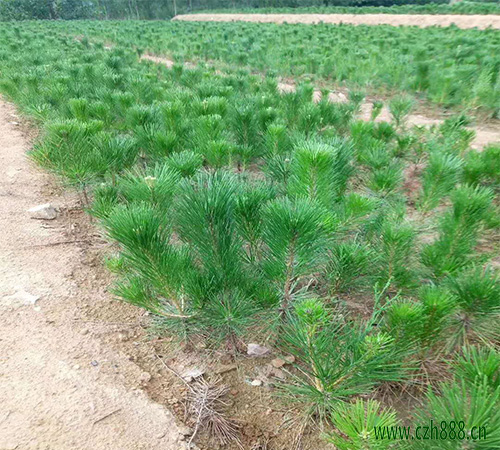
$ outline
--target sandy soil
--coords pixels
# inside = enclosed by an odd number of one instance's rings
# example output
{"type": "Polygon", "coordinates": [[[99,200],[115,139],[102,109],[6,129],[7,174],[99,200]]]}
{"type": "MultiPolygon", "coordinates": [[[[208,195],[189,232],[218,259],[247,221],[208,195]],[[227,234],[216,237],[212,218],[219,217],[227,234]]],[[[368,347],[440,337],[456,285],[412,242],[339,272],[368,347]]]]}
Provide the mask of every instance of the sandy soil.
{"type": "Polygon", "coordinates": [[[193,21],[205,21],[228,22],[237,21],[271,23],[293,23],[315,24],[322,23],[333,24],[372,25],[414,26],[423,27],[437,26],[446,27],[453,24],[460,28],[473,28],[484,29],[489,27],[500,30],[500,16],[494,15],[416,15],[394,14],[364,14],[360,15],[350,14],[203,14],[194,14],[178,15],[172,20],[193,21]]]}
{"type": "Polygon", "coordinates": [[[89,257],[91,249],[82,236],[87,219],[73,196],[60,193],[51,177],[32,167],[25,155],[29,143],[13,107],[0,99],[0,399],[0,450],[84,450],[128,450],[149,449],[176,450],[183,448],[173,416],[162,406],[151,401],[143,390],[146,375],[117,346],[108,345],[128,322],[137,323],[137,311],[113,300],[106,291],[109,280],[98,259],[93,264],[89,257]],[[30,219],[26,210],[33,206],[49,201],[60,210],[57,219],[50,221],[30,219]],[[108,318],[104,319],[96,311],[104,311],[108,318]]]}

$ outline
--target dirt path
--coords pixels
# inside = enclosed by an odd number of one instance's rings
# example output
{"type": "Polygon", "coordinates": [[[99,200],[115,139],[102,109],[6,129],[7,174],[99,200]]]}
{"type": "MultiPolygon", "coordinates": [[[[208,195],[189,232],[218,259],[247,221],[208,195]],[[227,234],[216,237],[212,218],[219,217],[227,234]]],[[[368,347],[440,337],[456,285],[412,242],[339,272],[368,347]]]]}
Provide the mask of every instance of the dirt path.
{"type": "Polygon", "coordinates": [[[439,26],[446,27],[453,24],[460,28],[475,28],[484,29],[490,27],[500,30],[500,16],[496,15],[416,15],[394,14],[283,14],[199,14],[178,15],[172,20],[192,21],[206,21],[227,22],[238,21],[268,23],[313,24],[323,23],[332,24],[373,25],[414,26],[422,27],[439,26]]]}
{"type": "Polygon", "coordinates": [[[74,196],[58,193],[52,178],[32,167],[25,155],[28,145],[13,107],[0,99],[0,403],[0,450],[128,450],[147,449],[178,450],[185,447],[178,440],[178,431],[172,415],[160,405],[151,401],[140,388],[145,377],[141,370],[114,343],[120,328],[137,325],[137,311],[112,300],[106,290],[109,280],[100,265],[89,260],[90,244],[72,242],[88,221],[77,207],[74,196]],[[26,209],[49,201],[60,209],[59,217],[51,221],[29,219],[26,209]]]}

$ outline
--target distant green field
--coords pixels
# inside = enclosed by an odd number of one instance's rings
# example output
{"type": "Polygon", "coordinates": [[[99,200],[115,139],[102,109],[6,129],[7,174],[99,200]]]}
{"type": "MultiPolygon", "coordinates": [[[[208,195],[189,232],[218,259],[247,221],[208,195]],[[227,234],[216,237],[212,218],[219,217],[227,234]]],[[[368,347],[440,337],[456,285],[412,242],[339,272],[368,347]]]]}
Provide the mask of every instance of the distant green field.
{"type": "Polygon", "coordinates": [[[292,8],[288,7],[278,8],[227,8],[193,11],[192,14],[201,13],[276,13],[299,14],[395,14],[462,14],[466,15],[471,14],[500,14],[500,2],[493,3],[473,2],[460,2],[453,4],[440,4],[432,3],[421,5],[401,5],[386,7],[346,7],[338,6],[316,7],[302,7],[292,8]]]}

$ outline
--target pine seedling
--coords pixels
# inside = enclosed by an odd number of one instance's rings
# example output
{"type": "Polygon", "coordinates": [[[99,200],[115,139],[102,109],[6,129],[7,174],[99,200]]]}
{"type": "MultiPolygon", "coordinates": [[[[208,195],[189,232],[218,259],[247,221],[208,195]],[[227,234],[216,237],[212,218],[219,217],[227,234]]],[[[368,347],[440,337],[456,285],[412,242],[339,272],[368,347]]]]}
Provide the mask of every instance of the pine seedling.
{"type": "Polygon", "coordinates": [[[356,112],[354,106],[350,103],[334,103],[328,100],[328,96],[324,96],[318,105],[319,107],[323,126],[332,126],[339,133],[345,133],[349,130],[349,126],[356,112]]]}
{"type": "Polygon", "coordinates": [[[397,136],[397,132],[391,124],[387,122],[381,122],[374,124],[373,133],[372,131],[374,137],[385,142],[389,142],[397,136]]]}
{"type": "Polygon", "coordinates": [[[365,99],[365,93],[361,91],[351,90],[350,90],[348,95],[349,103],[355,115],[359,114],[363,100],[365,99]]]}
{"type": "Polygon", "coordinates": [[[225,123],[221,116],[217,115],[208,115],[206,116],[200,116],[193,121],[193,132],[191,140],[193,149],[203,148],[205,142],[224,140],[226,138],[225,123]]]}
{"type": "Polygon", "coordinates": [[[168,157],[165,161],[165,165],[176,171],[180,173],[182,177],[189,177],[194,175],[198,169],[202,166],[203,162],[203,158],[202,156],[191,151],[185,151],[174,153],[168,157]]]}
{"type": "Polygon", "coordinates": [[[378,273],[375,275],[383,284],[388,283],[401,287],[410,286],[413,281],[412,267],[414,263],[412,259],[415,239],[415,231],[409,223],[399,221],[385,220],[374,243],[374,251],[378,255],[377,260],[378,273]]]}
{"type": "Polygon", "coordinates": [[[452,206],[441,219],[439,226],[439,236],[436,241],[424,247],[421,255],[423,264],[428,267],[435,278],[439,278],[452,273],[470,263],[473,251],[480,229],[491,213],[493,193],[490,189],[478,186],[474,187],[465,185],[458,188],[451,193],[452,206]]]}
{"type": "Polygon", "coordinates": [[[452,364],[453,371],[457,379],[464,380],[468,385],[481,384],[486,380],[487,385],[494,390],[500,388],[500,353],[495,348],[488,346],[464,346],[461,353],[457,355],[452,364]]]}
{"type": "Polygon", "coordinates": [[[296,376],[293,383],[282,386],[285,392],[291,400],[308,404],[321,414],[354,396],[369,393],[376,385],[385,381],[401,381],[404,377],[401,351],[396,348],[392,337],[385,333],[372,331],[376,314],[367,322],[346,322],[342,314],[335,314],[327,309],[319,299],[304,299],[296,304],[293,313],[290,313],[285,329],[281,336],[281,342],[288,352],[294,355],[299,363],[300,375],[296,376]]]}
{"type": "Polygon", "coordinates": [[[80,121],[84,122],[90,119],[90,111],[89,100],[83,98],[73,99],[69,99],[67,105],[68,110],[71,117],[80,121]]]}
{"type": "Polygon", "coordinates": [[[172,169],[166,164],[157,163],[154,167],[144,170],[136,170],[127,173],[117,181],[120,196],[129,203],[139,203],[143,202],[159,208],[165,212],[170,208],[178,187],[181,178],[179,172],[172,169]]]}
{"type": "Polygon", "coordinates": [[[291,194],[307,198],[318,202],[326,208],[331,208],[334,204],[345,192],[348,180],[353,171],[351,163],[352,153],[352,148],[349,143],[336,139],[330,145],[319,141],[307,141],[296,145],[292,162],[289,190],[291,194]]]}
{"type": "MultiPolygon", "coordinates": [[[[374,170],[379,170],[389,166],[393,161],[392,156],[387,147],[387,144],[370,136],[364,136],[363,142],[357,147],[358,151],[357,157],[358,161],[374,170]]],[[[358,137],[358,143],[360,140],[358,137]]]]}
{"type": "Polygon", "coordinates": [[[351,231],[356,229],[363,220],[379,206],[379,202],[375,198],[359,194],[359,193],[352,192],[344,196],[344,198],[335,206],[335,214],[339,223],[339,230],[351,231]]]}
{"type": "Polygon", "coordinates": [[[381,101],[374,101],[372,107],[371,114],[370,119],[371,117],[371,121],[375,121],[380,114],[382,110],[383,106],[383,102],[381,101]]]}
{"type": "Polygon", "coordinates": [[[313,277],[314,272],[319,271],[324,259],[327,241],[327,234],[325,226],[325,212],[318,204],[306,199],[299,198],[293,201],[287,198],[279,198],[270,202],[266,207],[263,214],[263,240],[266,246],[264,268],[269,278],[275,282],[280,291],[281,299],[279,309],[279,315],[281,320],[285,319],[290,308],[295,294],[300,287],[300,282],[309,277],[313,277]]]}
{"type": "Polygon", "coordinates": [[[396,342],[414,345],[418,342],[421,336],[421,332],[424,312],[421,304],[417,302],[409,300],[401,300],[392,303],[388,308],[385,315],[386,328],[392,337],[393,336],[396,342]]]}
{"type": "MultiPolygon", "coordinates": [[[[161,123],[161,118],[160,111],[157,106],[140,105],[134,105],[127,109],[127,114],[126,119],[127,125],[132,128],[143,127],[147,125],[156,124],[161,123]]],[[[128,105],[129,98],[125,96],[125,99],[121,98],[120,102],[124,101],[128,105]]]]}
{"type": "Polygon", "coordinates": [[[226,98],[217,96],[211,96],[199,101],[195,101],[191,106],[197,116],[206,115],[218,115],[224,117],[227,111],[228,107],[228,101],[226,98]]]}
{"type": "Polygon", "coordinates": [[[333,147],[322,142],[306,141],[301,144],[295,146],[291,168],[291,178],[289,190],[291,194],[307,198],[313,201],[317,201],[326,207],[333,205],[335,192],[334,193],[333,180],[334,175],[333,171],[335,152],[333,147]]]}
{"type": "Polygon", "coordinates": [[[458,380],[439,385],[440,395],[430,389],[426,396],[426,401],[423,407],[419,408],[414,416],[415,423],[429,423],[433,421],[438,433],[447,438],[436,440],[422,440],[413,442],[413,448],[420,450],[459,450],[464,448],[463,443],[467,442],[470,448],[481,450],[491,450],[500,446],[500,388],[492,389],[484,379],[482,383],[471,385],[462,380],[458,380]],[[470,432],[475,426],[475,435],[471,436],[470,432]],[[478,439],[480,432],[482,439],[478,439]]]}
{"type": "Polygon", "coordinates": [[[115,175],[132,166],[138,154],[138,149],[135,140],[127,136],[115,136],[105,133],[100,133],[93,138],[93,145],[98,148],[104,159],[113,182],[114,185],[116,181],[115,175]]]}
{"type": "Polygon", "coordinates": [[[389,105],[389,109],[395,125],[398,128],[403,127],[408,116],[412,110],[414,106],[414,100],[411,96],[401,95],[390,100],[389,105]]]}
{"type": "Polygon", "coordinates": [[[226,172],[200,172],[191,179],[186,179],[181,183],[175,205],[175,219],[176,229],[181,240],[189,246],[199,261],[201,273],[206,283],[207,294],[236,287],[244,288],[245,280],[243,268],[242,241],[238,234],[234,211],[238,189],[238,181],[234,176],[226,172]]]}
{"type": "Polygon", "coordinates": [[[284,106],[284,114],[288,121],[288,126],[293,129],[296,128],[297,124],[301,118],[300,117],[300,112],[303,106],[308,104],[312,101],[313,95],[313,86],[302,84],[296,87],[295,92],[286,93],[282,95],[282,99],[284,106]]]}
{"type": "Polygon", "coordinates": [[[362,283],[369,271],[370,266],[374,258],[371,248],[355,240],[337,243],[333,245],[329,253],[329,259],[326,267],[325,274],[329,284],[331,295],[338,294],[347,290],[351,291],[358,287],[362,283]]]}
{"type": "Polygon", "coordinates": [[[236,198],[235,211],[235,218],[239,234],[243,237],[246,242],[246,254],[249,261],[253,264],[261,260],[262,254],[261,242],[262,232],[262,217],[263,209],[268,201],[276,197],[275,189],[266,183],[260,183],[253,185],[247,184],[243,184],[236,198]]]}
{"type": "Polygon", "coordinates": [[[414,346],[420,353],[420,358],[425,359],[427,352],[433,349],[438,343],[447,338],[446,333],[449,323],[451,314],[455,306],[451,293],[445,289],[434,286],[424,286],[418,292],[419,301],[401,300],[393,303],[386,309],[385,318],[387,330],[400,344],[414,346]]]}
{"type": "Polygon", "coordinates": [[[372,171],[370,178],[368,182],[368,187],[373,191],[385,195],[391,194],[399,188],[403,180],[402,164],[398,160],[393,160],[388,166],[378,168],[372,171]]]}
{"type": "Polygon", "coordinates": [[[93,192],[93,198],[91,206],[88,211],[91,215],[97,218],[102,219],[107,218],[112,211],[119,203],[119,193],[117,187],[107,183],[103,183],[96,187],[93,192]]]}
{"type": "Polygon", "coordinates": [[[154,123],[149,123],[143,126],[135,128],[135,136],[138,145],[143,151],[145,155],[152,159],[159,159],[167,156],[178,149],[179,145],[179,137],[174,131],[166,131],[161,125],[154,123]]]}
{"type": "Polygon", "coordinates": [[[200,311],[197,325],[208,340],[212,342],[216,345],[224,344],[227,349],[233,352],[237,352],[244,347],[242,339],[246,334],[250,328],[256,324],[256,317],[260,309],[256,301],[240,290],[234,289],[235,290],[223,291],[209,296],[206,300],[203,307],[200,311]]]}
{"type": "Polygon", "coordinates": [[[248,104],[235,108],[231,112],[231,124],[235,138],[236,144],[243,147],[255,149],[255,152],[260,142],[259,128],[257,120],[257,115],[258,109],[257,105],[251,104],[248,104]]]}
{"type": "Polygon", "coordinates": [[[455,297],[457,311],[453,323],[453,332],[450,337],[451,344],[464,344],[473,340],[497,340],[500,336],[500,281],[497,273],[491,268],[472,267],[469,269],[465,269],[453,276],[448,277],[446,283],[455,297]]]}
{"type": "Polygon", "coordinates": [[[430,154],[428,165],[425,169],[422,176],[422,191],[419,203],[420,208],[424,211],[428,211],[436,207],[442,198],[454,189],[455,185],[460,181],[462,170],[463,160],[456,156],[439,151],[435,151],[430,154]]]}
{"type": "Polygon", "coordinates": [[[193,277],[193,263],[187,250],[181,247],[174,247],[170,242],[171,230],[167,227],[165,215],[149,205],[141,204],[127,206],[121,206],[114,210],[104,221],[104,226],[109,236],[121,245],[121,256],[129,269],[118,283],[115,292],[126,301],[146,309],[156,315],[166,319],[185,321],[191,317],[192,307],[187,296],[187,285],[193,277]]]}
{"type": "Polygon", "coordinates": [[[439,140],[449,151],[462,156],[470,147],[473,137],[474,139],[475,132],[466,128],[470,121],[465,115],[461,114],[462,115],[455,116],[445,120],[441,126],[440,124],[439,131],[442,136],[439,140]]]}
{"type": "Polygon", "coordinates": [[[419,338],[420,346],[423,350],[428,349],[448,337],[447,333],[449,329],[450,317],[455,312],[456,304],[453,295],[448,289],[438,286],[430,285],[421,287],[418,292],[418,297],[420,301],[422,312],[421,330],[419,338]]]}
{"type": "Polygon", "coordinates": [[[375,400],[368,400],[358,399],[353,403],[339,403],[334,409],[331,415],[331,420],[337,430],[329,434],[327,440],[334,445],[339,450],[383,450],[394,448],[394,442],[389,439],[378,439],[374,432],[375,428],[382,430],[396,429],[399,422],[396,415],[396,412],[391,409],[383,409],[380,403],[375,400]]]}
{"type": "Polygon", "coordinates": [[[288,153],[291,149],[291,144],[288,130],[284,124],[272,124],[268,126],[264,136],[264,142],[265,152],[266,156],[271,156],[280,155],[288,153]]]}
{"type": "Polygon", "coordinates": [[[288,155],[279,155],[267,157],[265,160],[265,164],[263,169],[270,183],[277,186],[279,190],[283,195],[288,194],[288,186],[291,175],[292,158],[288,155]]]}
{"type": "Polygon", "coordinates": [[[492,144],[485,147],[481,152],[473,151],[468,152],[465,158],[464,173],[464,181],[472,185],[484,184],[488,183],[495,184],[500,184],[500,145],[496,145],[492,144]]]}
{"type": "Polygon", "coordinates": [[[34,148],[30,155],[37,163],[61,176],[65,182],[79,190],[83,193],[85,207],[90,205],[88,193],[89,185],[105,175],[108,169],[103,153],[92,143],[92,137],[101,129],[101,123],[90,122],[82,123],[73,120],[49,125],[47,134],[43,142],[34,148]]]}
{"type": "Polygon", "coordinates": [[[207,141],[204,146],[199,149],[201,152],[200,154],[204,157],[207,164],[211,167],[215,168],[219,168],[231,165],[234,157],[235,149],[234,145],[232,145],[227,141],[222,139],[217,141],[207,141]]]}
{"type": "Polygon", "coordinates": [[[313,103],[309,103],[302,106],[299,111],[299,115],[297,123],[297,130],[302,133],[307,137],[305,138],[312,136],[317,130],[320,126],[322,122],[321,111],[319,106],[313,103]]]}

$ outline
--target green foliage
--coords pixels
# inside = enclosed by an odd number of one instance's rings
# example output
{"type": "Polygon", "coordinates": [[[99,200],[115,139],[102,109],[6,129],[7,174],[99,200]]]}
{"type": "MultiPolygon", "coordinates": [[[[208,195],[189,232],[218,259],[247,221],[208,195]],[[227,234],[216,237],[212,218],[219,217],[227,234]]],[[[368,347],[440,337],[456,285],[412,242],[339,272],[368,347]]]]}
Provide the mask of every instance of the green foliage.
{"type": "Polygon", "coordinates": [[[170,206],[174,197],[180,177],[179,173],[171,169],[168,165],[159,163],[154,166],[145,170],[137,169],[126,173],[117,180],[117,185],[120,195],[126,202],[137,203],[143,202],[167,210],[170,206]]]}
{"type": "Polygon", "coordinates": [[[466,155],[464,169],[464,181],[473,185],[487,183],[494,183],[498,185],[500,182],[500,145],[489,145],[484,148],[482,152],[471,151],[466,155]]]}
{"type": "Polygon", "coordinates": [[[298,2],[291,4],[281,1],[276,3],[261,0],[240,6],[235,3],[229,8],[228,4],[221,4],[210,6],[210,11],[199,11],[206,13],[255,13],[257,8],[259,13],[292,14],[417,14],[498,14],[500,10],[499,5],[493,0],[462,1],[454,3],[440,0],[420,0],[416,1],[410,0],[329,0],[325,3],[312,0],[304,3],[298,2]]]}
{"type": "Polygon", "coordinates": [[[467,438],[467,432],[475,426],[475,435],[477,439],[480,427],[486,427],[486,439],[466,441],[475,449],[492,449],[500,446],[500,389],[491,389],[485,381],[471,385],[462,380],[440,385],[440,395],[431,390],[427,393],[425,405],[417,411],[415,418],[416,423],[429,423],[433,420],[440,433],[443,421],[448,437],[456,436],[454,439],[427,441],[423,440],[414,445],[414,449],[437,449],[450,450],[463,448],[463,441],[459,437],[467,438]],[[439,422],[435,419],[439,417],[439,422]]]}
{"type": "Polygon", "coordinates": [[[342,196],[347,187],[347,182],[353,171],[351,164],[352,147],[349,143],[338,140],[334,140],[330,145],[322,142],[307,141],[297,145],[294,150],[291,166],[291,174],[289,186],[290,193],[316,201],[326,208],[331,208],[336,201],[342,196]]]}
{"type": "Polygon", "coordinates": [[[325,273],[332,294],[336,294],[347,291],[352,291],[366,280],[367,275],[370,271],[371,264],[375,256],[372,249],[360,242],[354,240],[334,244],[331,249],[328,262],[325,273]]]}
{"type": "Polygon", "coordinates": [[[394,411],[389,409],[385,410],[381,407],[380,403],[374,400],[363,400],[359,399],[354,403],[337,405],[332,414],[332,421],[335,427],[338,431],[329,435],[328,441],[335,445],[339,450],[384,450],[393,447],[393,442],[389,439],[376,439],[374,432],[374,427],[384,429],[397,426],[399,422],[394,411]]]}
{"type": "Polygon", "coordinates": [[[166,160],[166,165],[171,168],[177,171],[184,177],[188,177],[194,175],[197,170],[202,166],[203,160],[202,156],[193,152],[189,151],[182,151],[184,152],[175,153],[169,156],[166,160]]]}
{"type": "Polygon", "coordinates": [[[386,333],[374,331],[373,324],[377,317],[377,312],[368,323],[358,322],[347,322],[341,313],[328,310],[319,299],[305,299],[296,304],[293,313],[289,314],[288,324],[282,336],[282,344],[287,351],[295,356],[300,363],[301,375],[295,376],[294,383],[283,386],[292,400],[309,404],[320,412],[334,408],[340,402],[347,400],[352,396],[368,393],[378,384],[384,381],[396,381],[404,379],[405,374],[401,347],[396,346],[392,337],[386,333]]]}
{"type": "Polygon", "coordinates": [[[453,155],[437,151],[430,154],[428,165],[422,174],[422,192],[420,200],[420,207],[425,211],[430,210],[437,206],[440,200],[446,195],[450,193],[455,186],[460,180],[462,167],[463,163],[462,159],[453,155]]]}
{"type": "Polygon", "coordinates": [[[146,309],[161,317],[176,320],[182,320],[190,317],[193,305],[188,302],[186,294],[192,268],[192,261],[186,249],[176,247],[171,244],[171,231],[168,227],[165,216],[152,207],[144,204],[140,204],[127,207],[121,206],[115,209],[103,223],[110,237],[121,245],[123,261],[127,268],[125,275],[116,288],[116,293],[126,301],[146,309]]]}
{"type": "Polygon", "coordinates": [[[412,109],[414,104],[414,99],[408,96],[402,96],[404,95],[393,98],[389,103],[389,110],[397,128],[404,125],[406,120],[412,109]]]}
{"type": "Polygon", "coordinates": [[[281,317],[285,317],[291,305],[294,295],[305,277],[311,277],[321,264],[324,258],[327,241],[327,236],[325,224],[325,212],[319,205],[310,200],[301,198],[294,200],[279,198],[268,203],[263,213],[264,220],[263,239],[266,246],[265,253],[264,269],[270,279],[275,280],[281,296],[280,311],[281,317]]]}
{"type": "Polygon", "coordinates": [[[422,261],[429,269],[434,277],[439,278],[454,272],[470,263],[473,255],[473,251],[479,231],[490,214],[493,195],[492,191],[484,187],[463,185],[451,193],[452,206],[440,220],[439,229],[439,235],[436,241],[425,246],[422,251],[422,261]]]}
{"type": "Polygon", "coordinates": [[[377,276],[378,280],[383,284],[389,283],[398,286],[408,286],[412,284],[412,271],[413,247],[415,236],[415,231],[410,224],[396,220],[392,221],[386,220],[381,227],[380,232],[375,238],[374,244],[376,256],[374,260],[377,264],[378,271],[377,276]]]}
{"type": "Polygon", "coordinates": [[[386,324],[388,332],[402,345],[412,345],[418,351],[425,353],[441,342],[448,338],[447,333],[451,316],[455,306],[454,299],[450,292],[442,288],[434,286],[425,286],[420,289],[417,301],[405,300],[392,303],[386,313],[386,324]]]}
{"type": "Polygon", "coordinates": [[[235,177],[225,172],[201,172],[191,179],[186,179],[181,183],[179,195],[174,206],[176,229],[181,240],[186,244],[190,246],[201,264],[207,291],[214,292],[241,285],[245,281],[240,278],[243,273],[242,266],[242,242],[237,233],[234,211],[238,184],[235,177]]]}
{"type": "Polygon", "coordinates": [[[488,386],[495,390],[500,387],[500,354],[494,348],[490,348],[474,346],[464,346],[461,354],[457,357],[453,364],[454,372],[459,380],[463,380],[469,385],[482,383],[485,378],[488,386]]]}
{"type": "Polygon", "coordinates": [[[500,281],[497,273],[492,268],[471,267],[460,272],[454,276],[448,278],[447,283],[451,291],[455,295],[458,311],[455,320],[453,337],[457,343],[480,339],[489,339],[496,340],[500,335],[500,327],[499,323],[500,313],[500,281]]]}

